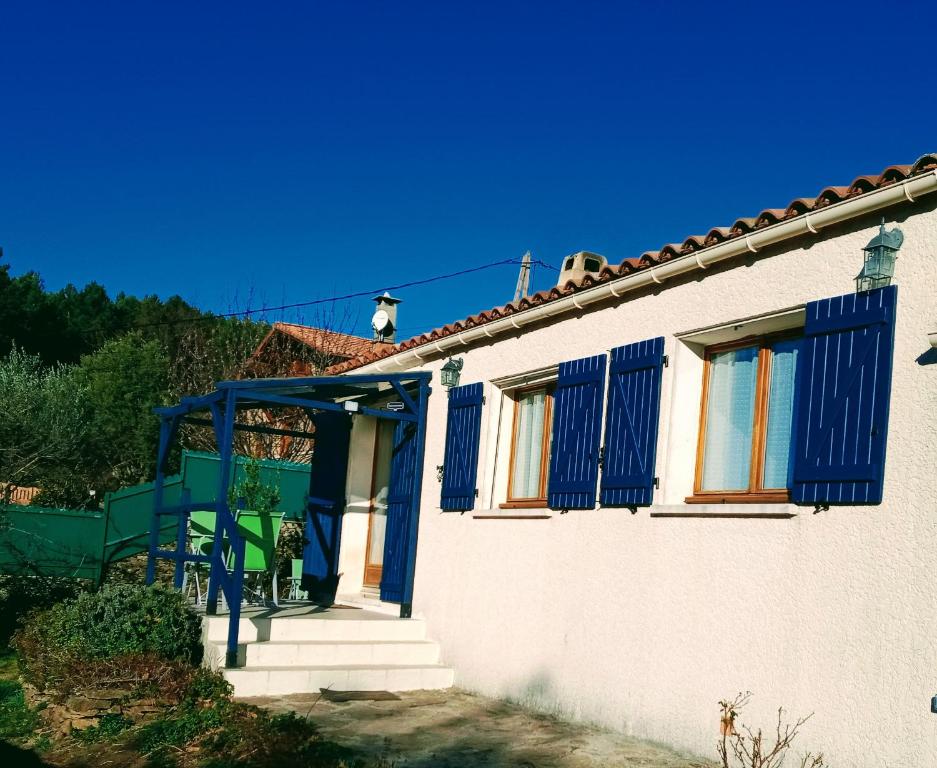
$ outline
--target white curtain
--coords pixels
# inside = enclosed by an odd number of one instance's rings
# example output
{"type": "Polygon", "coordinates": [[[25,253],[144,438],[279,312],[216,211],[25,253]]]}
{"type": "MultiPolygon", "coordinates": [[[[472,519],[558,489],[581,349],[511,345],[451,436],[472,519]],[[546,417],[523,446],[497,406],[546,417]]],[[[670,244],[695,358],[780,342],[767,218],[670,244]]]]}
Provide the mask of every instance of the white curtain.
{"type": "Polygon", "coordinates": [[[774,343],[772,347],[771,379],[770,384],[766,433],[764,474],[763,487],[773,489],[787,488],[787,479],[791,437],[794,379],[800,340],[787,340],[774,343]]]}
{"type": "Polygon", "coordinates": [[[516,499],[537,498],[541,496],[540,483],[546,395],[545,389],[521,393],[518,397],[518,411],[515,441],[515,448],[511,489],[511,496],[516,499]]]}
{"type": "Polygon", "coordinates": [[[714,354],[710,360],[709,392],[707,405],[702,490],[711,491],[748,490],[751,461],[752,437],[758,366],[758,347],[748,347],[714,354]]]}

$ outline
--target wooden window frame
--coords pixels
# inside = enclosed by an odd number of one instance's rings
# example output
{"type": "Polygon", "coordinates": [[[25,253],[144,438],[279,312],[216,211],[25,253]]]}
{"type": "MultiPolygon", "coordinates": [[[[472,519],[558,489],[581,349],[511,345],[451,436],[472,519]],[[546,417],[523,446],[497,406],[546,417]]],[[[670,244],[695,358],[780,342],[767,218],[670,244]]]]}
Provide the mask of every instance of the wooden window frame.
{"type": "Polygon", "coordinates": [[[511,394],[514,402],[509,468],[508,466],[508,485],[506,502],[499,504],[501,509],[545,508],[547,504],[546,492],[549,473],[550,447],[552,439],[552,421],[555,384],[551,383],[541,384],[515,389],[511,394]],[[542,495],[536,498],[514,498],[513,493],[513,484],[518,426],[520,413],[520,395],[541,390],[545,391],[544,416],[544,429],[541,450],[541,460],[539,489],[542,495]]]}
{"type": "Polygon", "coordinates": [[[777,342],[802,337],[802,331],[798,329],[769,334],[750,336],[730,342],[706,346],[704,354],[704,369],[693,494],[684,500],[689,504],[738,503],[787,503],[791,500],[789,488],[763,488],[768,407],[769,403],[772,359],[771,345],[777,342]],[[710,491],[702,489],[703,470],[712,356],[726,351],[758,346],[758,364],[752,430],[752,449],[748,489],[743,491],[710,491]]]}

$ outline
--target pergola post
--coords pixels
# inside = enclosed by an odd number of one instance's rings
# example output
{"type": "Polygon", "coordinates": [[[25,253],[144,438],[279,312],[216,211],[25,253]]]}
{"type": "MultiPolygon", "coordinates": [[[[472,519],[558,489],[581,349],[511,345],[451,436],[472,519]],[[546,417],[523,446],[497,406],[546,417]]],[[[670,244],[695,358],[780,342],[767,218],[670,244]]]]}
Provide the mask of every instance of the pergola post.
{"type": "Polygon", "coordinates": [[[179,416],[161,416],[156,471],[154,481],[154,501],[145,582],[147,586],[152,585],[155,580],[157,551],[159,547],[159,538],[164,492],[165,467],[170,447],[177,431],[179,420],[179,416]]]}

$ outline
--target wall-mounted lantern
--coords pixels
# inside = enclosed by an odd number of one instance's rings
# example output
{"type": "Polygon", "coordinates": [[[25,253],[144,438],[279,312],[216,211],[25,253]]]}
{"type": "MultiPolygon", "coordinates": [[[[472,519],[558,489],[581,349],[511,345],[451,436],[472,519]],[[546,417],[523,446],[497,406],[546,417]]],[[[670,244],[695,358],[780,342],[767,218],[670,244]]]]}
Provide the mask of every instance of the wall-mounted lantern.
{"type": "Polygon", "coordinates": [[[878,235],[873,238],[864,249],[865,261],[862,269],[856,278],[856,292],[864,292],[889,285],[894,275],[896,255],[903,242],[903,233],[897,228],[886,232],[883,218],[878,235]]]}
{"type": "Polygon", "coordinates": [[[460,373],[464,363],[463,358],[450,358],[442,367],[440,371],[440,380],[442,385],[447,388],[458,386],[460,378],[460,373]]]}

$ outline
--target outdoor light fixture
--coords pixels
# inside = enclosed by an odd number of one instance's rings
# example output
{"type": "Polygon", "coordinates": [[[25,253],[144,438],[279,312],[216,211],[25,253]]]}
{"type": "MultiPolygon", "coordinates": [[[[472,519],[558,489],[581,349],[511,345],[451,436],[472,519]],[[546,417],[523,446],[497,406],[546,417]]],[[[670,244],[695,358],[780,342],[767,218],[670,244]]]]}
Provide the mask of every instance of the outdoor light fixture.
{"type": "Polygon", "coordinates": [[[889,285],[894,275],[896,255],[903,242],[903,234],[900,229],[885,230],[884,217],[880,226],[879,234],[875,236],[863,250],[865,255],[865,261],[862,269],[856,279],[856,292],[868,291],[889,285]]]}
{"type": "Polygon", "coordinates": [[[461,358],[450,358],[442,367],[440,371],[440,379],[442,386],[451,389],[459,384],[461,370],[465,361],[461,358]]]}

